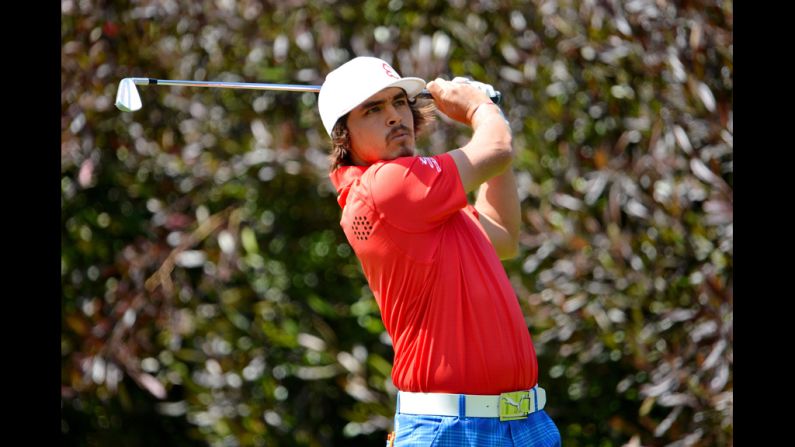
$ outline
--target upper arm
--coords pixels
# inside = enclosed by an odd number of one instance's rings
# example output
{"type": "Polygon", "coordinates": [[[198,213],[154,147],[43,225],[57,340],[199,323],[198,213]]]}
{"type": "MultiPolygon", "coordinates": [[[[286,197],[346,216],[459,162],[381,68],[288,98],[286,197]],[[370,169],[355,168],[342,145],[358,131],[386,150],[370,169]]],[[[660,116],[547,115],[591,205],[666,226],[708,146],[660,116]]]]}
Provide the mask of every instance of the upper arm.
{"type": "Polygon", "coordinates": [[[455,165],[451,157],[443,154],[435,157],[407,157],[394,160],[379,167],[373,174],[371,185],[373,201],[378,211],[388,217],[392,223],[407,231],[423,231],[443,221],[455,212],[466,206],[467,198],[457,174],[455,165]]]}
{"type": "Polygon", "coordinates": [[[518,237],[512,233],[487,213],[478,211],[478,219],[480,223],[487,235],[499,258],[502,260],[515,258],[518,254],[518,245],[517,241],[518,237]]]}

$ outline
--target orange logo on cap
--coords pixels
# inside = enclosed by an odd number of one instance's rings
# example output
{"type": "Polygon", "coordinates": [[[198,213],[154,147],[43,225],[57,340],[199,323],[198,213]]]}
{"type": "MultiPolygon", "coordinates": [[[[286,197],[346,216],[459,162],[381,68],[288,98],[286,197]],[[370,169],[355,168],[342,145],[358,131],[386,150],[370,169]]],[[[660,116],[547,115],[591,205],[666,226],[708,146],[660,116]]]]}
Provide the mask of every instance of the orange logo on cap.
{"type": "Polygon", "coordinates": [[[390,67],[387,63],[383,63],[382,66],[387,76],[397,79],[401,79],[394,71],[391,66],[390,67]]]}

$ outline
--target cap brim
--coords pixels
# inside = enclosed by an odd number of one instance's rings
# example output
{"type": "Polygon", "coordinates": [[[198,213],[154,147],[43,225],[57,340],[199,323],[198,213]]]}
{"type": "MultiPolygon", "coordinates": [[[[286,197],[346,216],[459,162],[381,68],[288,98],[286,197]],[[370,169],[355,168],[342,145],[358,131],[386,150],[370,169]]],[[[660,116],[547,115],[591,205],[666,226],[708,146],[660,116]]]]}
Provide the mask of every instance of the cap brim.
{"type": "Polygon", "coordinates": [[[404,77],[389,85],[384,88],[393,87],[399,87],[406,91],[408,98],[412,99],[424,89],[427,83],[423,79],[415,77],[404,77]]]}
{"type": "MultiPolygon", "coordinates": [[[[425,87],[426,83],[423,79],[415,77],[404,77],[394,82],[386,85],[381,90],[388,88],[397,87],[403,89],[406,93],[409,99],[412,99],[420,93],[425,87]]],[[[371,96],[379,92],[374,92],[366,97],[362,98],[346,110],[344,109],[340,112],[340,117],[344,116],[363,103],[371,96]]]]}

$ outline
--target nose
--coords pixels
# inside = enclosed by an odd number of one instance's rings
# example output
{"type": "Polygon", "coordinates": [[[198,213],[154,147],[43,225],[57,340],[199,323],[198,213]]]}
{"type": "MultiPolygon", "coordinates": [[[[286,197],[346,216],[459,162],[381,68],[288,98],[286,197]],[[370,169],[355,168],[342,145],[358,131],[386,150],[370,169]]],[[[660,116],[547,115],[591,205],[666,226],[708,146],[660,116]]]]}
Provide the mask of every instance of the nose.
{"type": "Polygon", "coordinates": [[[386,109],[388,110],[387,119],[387,125],[391,127],[397,125],[401,123],[401,119],[400,115],[394,107],[390,106],[386,109]]]}

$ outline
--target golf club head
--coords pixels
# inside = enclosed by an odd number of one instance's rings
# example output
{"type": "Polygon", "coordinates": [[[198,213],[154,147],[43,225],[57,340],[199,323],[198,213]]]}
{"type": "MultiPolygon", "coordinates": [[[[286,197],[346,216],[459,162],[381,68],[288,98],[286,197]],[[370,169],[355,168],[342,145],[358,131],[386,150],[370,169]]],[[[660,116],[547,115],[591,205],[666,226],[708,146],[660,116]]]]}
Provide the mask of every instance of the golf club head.
{"type": "Polygon", "coordinates": [[[134,81],[130,78],[124,78],[119,85],[115,105],[119,110],[127,112],[137,111],[142,108],[142,103],[134,81]]]}

